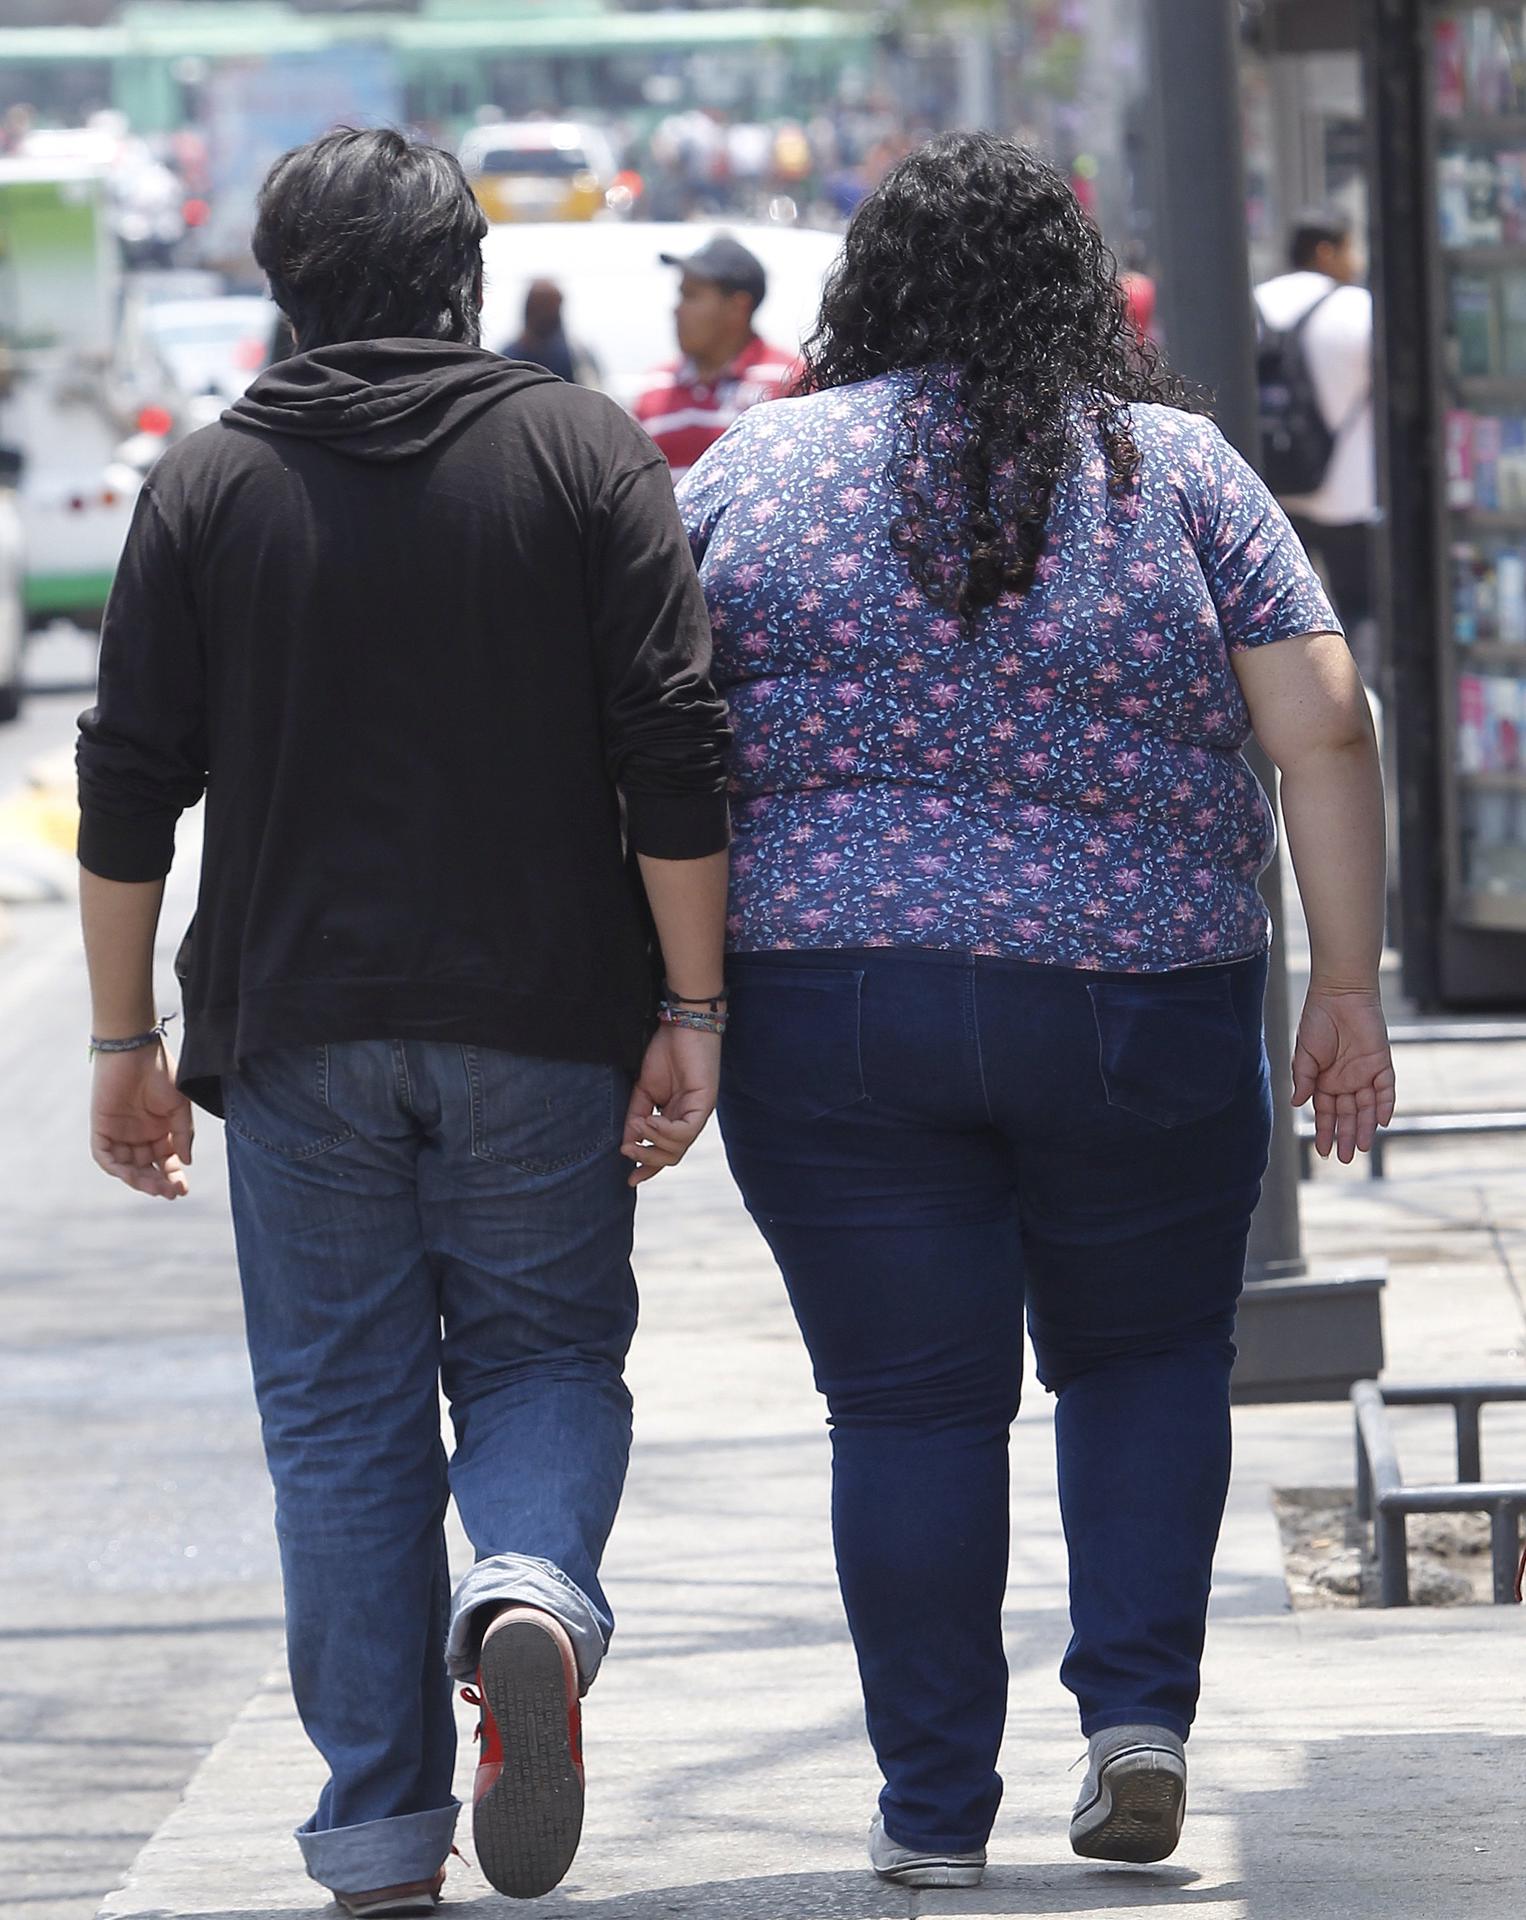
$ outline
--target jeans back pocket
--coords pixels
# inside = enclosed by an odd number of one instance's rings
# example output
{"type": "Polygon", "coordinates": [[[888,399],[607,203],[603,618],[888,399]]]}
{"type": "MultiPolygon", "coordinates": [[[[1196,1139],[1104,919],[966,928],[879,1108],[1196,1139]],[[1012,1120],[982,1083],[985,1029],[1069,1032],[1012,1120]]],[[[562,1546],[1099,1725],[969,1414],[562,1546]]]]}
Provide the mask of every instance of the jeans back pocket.
{"type": "Polygon", "coordinates": [[[812,1121],[861,1103],[866,1096],[861,1053],[861,971],[846,967],[795,964],[743,959],[731,963],[731,1019],[722,1059],[722,1091],[753,1100],[785,1117],[812,1121]]]}
{"type": "Polygon", "coordinates": [[[1098,1036],[1100,1073],[1108,1103],[1166,1129],[1209,1118],[1231,1102],[1246,1070],[1248,1040],[1235,1004],[1232,982],[1226,973],[1214,971],[1117,978],[1087,983],[1098,1036]]]}
{"type": "Polygon", "coordinates": [[[614,1148],[623,1119],[629,1088],[624,1076],[611,1065],[554,1060],[493,1049],[461,1046],[470,1099],[472,1154],[476,1159],[514,1168],[528,1175],[546,1175],[568,1169],[614,1148]]]}
{"type": "Polygon", "coordinates": [[[226,1126],[243,1140],[285,1159],[306,1161],[354,1139],[354,1129],[330,1105],[330,1054],[325,1045],[286,1048],[253,1055],[222,1081],[226,1126]]]}

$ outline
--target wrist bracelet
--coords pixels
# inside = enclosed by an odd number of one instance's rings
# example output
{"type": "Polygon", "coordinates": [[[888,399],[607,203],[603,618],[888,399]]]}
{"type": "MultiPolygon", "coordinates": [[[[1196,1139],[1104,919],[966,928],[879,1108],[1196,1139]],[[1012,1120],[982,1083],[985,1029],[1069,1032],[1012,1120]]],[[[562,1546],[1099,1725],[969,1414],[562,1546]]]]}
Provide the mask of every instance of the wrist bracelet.
{"type": "Polygon", "coordinates": [[[162,1017],[154,1027],[145,1033],[122,1039],[98,1039],[92,1035],[88,1048],[88,1058],[93,1061],[97,1055],[123,1054],[143,1050],[160,1043],[165,1036],[169,1025],[177,1016],[171,1014],[162,1017]]]}
{"type": "Polygon", "coordinates": [[[690,997],[677,994],[664,984],[661,997],[666,1002],[675,1006],[690,1006],[703,1008],[713,1012],[721,1010],[726,1004],[728,997],[728,989],[724,987],[715,995],[711,996],[690,997]]]}
{"type": "Polygon", "coordinates": [[[720,1007],[707,1011],[692,1007],[674,1005],[668,998],[659,1002],[658,1015],[659,1023],[685,1030],[708,1033],[718,1037],[725,1033],[729,1017],[726,1011],[720,1007]]]}

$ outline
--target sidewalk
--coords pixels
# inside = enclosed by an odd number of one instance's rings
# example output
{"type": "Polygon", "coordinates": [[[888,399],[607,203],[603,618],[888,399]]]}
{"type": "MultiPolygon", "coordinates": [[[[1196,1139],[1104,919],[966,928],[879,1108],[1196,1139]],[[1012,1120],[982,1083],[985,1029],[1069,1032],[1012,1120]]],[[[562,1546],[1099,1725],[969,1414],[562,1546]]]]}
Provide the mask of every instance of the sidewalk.
{"type": "MultiPolygon", "coordinates": [[[[1096,1868],[1070,1855],[1065,1830],[1082,1744],[1055,1672],[1068,1635],[1046,1395],[1033,1389],[1014,1438],[1014,1550],[1007,1625],[1013,1677],[1004,1805],[983,1890],[915,1895],[878,1886],[864,1869],[862,1839],[877,1790],[832,1573],[826,1514],[828,1446],[803,1353],[766,1255],[736,1201],[713,1133],[680,1176],[665,1176],[643,1196],[640,1263],[646,1313],[633,1367],[638,1436],[628,1496],[606,1567],[621,1624],[611,1659],[587,1705],[589,1808],[584,1846],[568,1883],[536,1910],[600,1920],[850,1920],[931,1914],[1100,1916],[1141,1908],[1221,1920],[1342,1920],[1342,1916],[1515,1920],[1526,1880],[1526,1737],[1521,1706],[1523,1615],[1512,1608],[1290,1614],[1269,1489],[1351,1483],[1351,1421],[1345,1406],[1247,1408],[1238,1413],[1237,1473],[1224,1537],[1186,1834],[1177,1858],[1160,1868],[1096,1868]]],[[[1384,1253],[1392,1264],[1386,1315],[1392,1378],[1517,1374],[1526,1359],[1526,1189],[1516,1145],[1412,1147],[1385,1185],[1336,1171],[1304,1190],[1312,1254],[1384,1253]]],[[[189,1915],[244,1920],[320,1910],[288,1833],[309,1808],[321,1777],[294,1718],[273,1645],[272,1672],[103,1911],[117,1920],[189,1915]]],[[[1449,1466],[1445,1417],[1418,1413],[1400,1431],[1401,1456],[1414,1477],[1449,1466]]],[[[1526,1475],[1526,1420],[1503,1410],[1485,1430],[1486,1471],[1526,1475]]],[[[470,1919],[506,1911],[471,1865],[452,1861],[447,1904],[470,1919]]],[[[1444,1073],[1456,1093],[1474,1078],[1460,1048],[1409,1064],[1417,1097],[1428,1074],[1444,1073]]],[[[463,1707],[462,1798],[470,1799],[471,1723],[463,1707]]],[[[1472,1063],[1482,1080],[1500,1068],[1499,1054],[1472,1063]]]]}

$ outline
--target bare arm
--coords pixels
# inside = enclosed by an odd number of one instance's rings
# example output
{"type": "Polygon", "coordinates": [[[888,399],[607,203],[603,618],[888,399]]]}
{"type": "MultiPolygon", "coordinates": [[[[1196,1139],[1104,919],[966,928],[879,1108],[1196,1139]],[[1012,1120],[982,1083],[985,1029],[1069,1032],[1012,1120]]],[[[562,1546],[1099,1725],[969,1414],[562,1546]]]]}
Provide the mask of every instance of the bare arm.
{"type": "Polygon", "coordinates": [[[1281,773],[1281,797],[1289,844],[1308,923],[1311,945],[1311,978],[1293,1062],[1295,1105],[1313,1099],[1317,1150],[1326,1157],[1334,1146],[1342,1162],[1370,1148],[1376,1128],[1387,1123],[1394,1110],[1394,1074],[1379,992],[1386,877],[1384,806],[1380,760],[1365,694],[1345,642],[1336,634],[1317,633],[1231,654],[1257,737],[1281,773]]]}
{"type": "MultiPolygon", "coordinates": [[[[185,1169],[192,1159],[192,1107],[175,1085],[174,1060],[161,1042],[126,1054],[98,1054],[94,1062],[91,1113],[91,1151],[96,1164],[137,1191],[172,1200],[189,1191],[185,1169]]],[[[82,868],[80,876],[81,910],[92,1003],[91,1033],[96,1039],[125,1039],[149,1032],[158,1020],[153,987],[154,946],[164,889],[164,880],[133,882],[110,881],[82,868]]]]}
{"type": "Polygon", "coordinates": [[[638,856],[643,882],[657,928],[663,956],[666,981],[674,993],[690,1000],[716,996],[724,992],[724,951],[729,855],[723,852],[691,860],[660,859],[646,854],[638,856]]]}
{"type": "MultiPolygon", "coordinates": [[[[721,1046],[719,1035],[662,1025],[651,1042],[632,1093],[621,1151],[634,1164],[630,1183],[635,1187],[680,1161],[708,1122],[718,1098],[721,1046]]],[[[729,855],[721,852],[685,861],[639,855],[640,868],[661,945],[667,986],[672,994],[691,1001],[719,998],[724,992],[724,944],[729,855]]]]}

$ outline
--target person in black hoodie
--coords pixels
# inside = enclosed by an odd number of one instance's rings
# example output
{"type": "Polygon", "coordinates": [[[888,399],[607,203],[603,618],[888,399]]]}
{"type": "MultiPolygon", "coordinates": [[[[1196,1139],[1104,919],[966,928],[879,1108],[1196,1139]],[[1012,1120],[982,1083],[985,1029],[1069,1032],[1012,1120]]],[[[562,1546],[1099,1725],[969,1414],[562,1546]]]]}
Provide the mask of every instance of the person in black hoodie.
{"type": "Polygon", "coordinates": [[[597,1570],[625,1477],[631,1409],[622,1369],[637,1311],[629,1260],[636,1186],[681,1159],[714,1107],[722,1029],[728,726],[708,676],[709,624],[660,453],[611,401],[478,346],[483,219],[454,159],[389,131],[344,131],[283,157],[263,187],[255,248],[298,346],[220,420],[167,452],[144,486],[103,629],[98,703],[80,722],[82,904],[93,999],[93,1157],[135,1190],[173,1199],[187,1190],[194,1102],[223,1114],[250,1351],[277,1508],[296,1704],[331,1776],[299,1839],[310,1873],[356,1914],[425,1912],[437,1902],[455,1825],[452,1676],[475,1679],[482,1720],[474,1825],[480,1863],[499,1890],[526,1898],[550,1890],[571,1865],[583,1813],[579,1705],[613,1629],[597,1570]],[[186,1025],[177,1077],[153,993],[153,946],[179,815],[206,795],[198,910],[180,960],[186,1025]],[[442,1520],[452,1492],[478,1558],[450,1597],[442,1520]],[[443,1383],[457,1442],[447,1464],[437,1414],[443,1383]]]}

